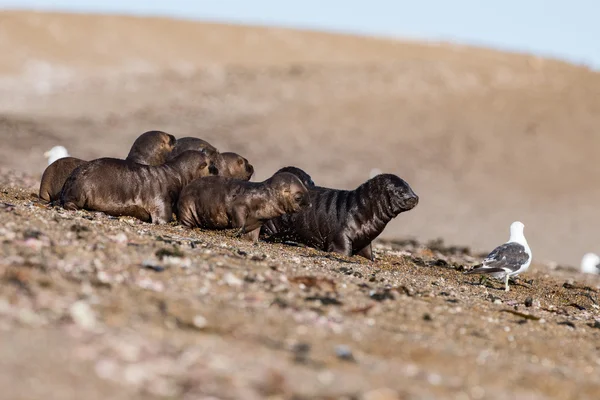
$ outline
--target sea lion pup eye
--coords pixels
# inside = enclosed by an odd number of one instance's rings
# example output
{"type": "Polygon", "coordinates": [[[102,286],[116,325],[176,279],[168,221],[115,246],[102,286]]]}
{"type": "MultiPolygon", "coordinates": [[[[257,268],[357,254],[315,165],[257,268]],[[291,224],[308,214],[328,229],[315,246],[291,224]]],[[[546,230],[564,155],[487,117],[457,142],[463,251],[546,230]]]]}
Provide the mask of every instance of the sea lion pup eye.
{"type": "Polygon", "coordinates": [[[419,199],[407,182],[393,174],[381,174],[367,181],[354,190],[339,190],[315,186],[309,188],[310,201],[313,207],[303,209],[296,213],[281,216],[266,222],[261,229],[261,234],[267,241],[276,242],[290,241],[304,244],[328,252],[336,252],[348,256],[359,255],[372,260],[371,242],[382,232],[387,224],[399,214],[410,210],[418,204],[419,199]]]}
{"type": "Polygon", "coordinates": [[[190,182],[198,178],[214,175],[215,168],[209,168],[209,161],[201,152],[187,151],[170,161],[160,166],[145,166],[132,161],[110,158],[102,158],[85,163],[76,169],[66,181],[61,193],[61,203],[64,208],[71,210],[84,209],[103,212],[115,216],[131,216],[146,222],[161,224],[171,221],[174,206],[182,189],[190,182]]]}
{"type": "MultiPolygon", "coordinates": [[[[126,159],[139,164],[155,166],[164,164],[174,147],[176,140],[174,136],[161,131],[149,131],[140,135],[134,142],[126,159]]],[[[72,157],[65,157],[58,159],[49,165],[44,172],[40,183],[39,198],[48,202],[53,202],[60,199],[60,192],[66,180],[73,171],[79,166],[87,162],[81,159],[72,157]]],[[[52,149],[48,154],[51,156],[52,149]]]]}
{"type": "Polygon", "coordinates": [[[145,132],[138,137],[134,142],[126,159],[140,164],[154,166],[164,164],[167,160],[175,147],[176,141],[174,136],[165,132],[153,130],[145,132]]]}
{"type": "Polygon", "coordinates": [[[308,204],[307,190],[299,179],[291,174],[286,173],[275,175],[263,182],[252,182],[220,176],[197,179],[185,187],[181,193],[177,206],[177,217],[182,225],[191,228],[198,228],[219,230],[226,229],[238,229],[237,234],[249,239],[256,241],[262,224],[266,221],[284,214],[298,211],[308,204]]]}

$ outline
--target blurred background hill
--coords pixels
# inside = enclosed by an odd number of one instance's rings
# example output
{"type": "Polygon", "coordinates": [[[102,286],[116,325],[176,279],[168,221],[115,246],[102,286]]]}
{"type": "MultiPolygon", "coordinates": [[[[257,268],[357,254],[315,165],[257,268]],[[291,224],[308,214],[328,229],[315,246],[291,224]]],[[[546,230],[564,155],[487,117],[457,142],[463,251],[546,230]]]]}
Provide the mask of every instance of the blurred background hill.
{"type": "Polygon", "coordinates": [[[522,220],[535,258],[577,265],[584,252],[600,250],[596,227],[600,225],[598,206],[600,167],[595,161],[600,139],[600,75],[587,67],[535,56],[446,43],[430,43],[284,29],[177,20],[165,18],[17,11],[0,12],[0,137],[0,166],[41,176],[46,163],[42,153],[57,144],[65,145],[73,156],[89,159],[105,156],[125,157],[133,140],[145,130],[160,129],[178,136],[201,136],[222,150],[239,151],[255,165],[255,180],[263,180],[282,166],[295,165],[306,170],[318,185],[352,189],[367,179],[373,167],[399,175],[408,181],[422,199],[415,211],[398,217],[384,232],[385,237],[417,237],[422,241],[439,238],[484,252],[508,238],[508,225],[514,220],[522,220]]]}

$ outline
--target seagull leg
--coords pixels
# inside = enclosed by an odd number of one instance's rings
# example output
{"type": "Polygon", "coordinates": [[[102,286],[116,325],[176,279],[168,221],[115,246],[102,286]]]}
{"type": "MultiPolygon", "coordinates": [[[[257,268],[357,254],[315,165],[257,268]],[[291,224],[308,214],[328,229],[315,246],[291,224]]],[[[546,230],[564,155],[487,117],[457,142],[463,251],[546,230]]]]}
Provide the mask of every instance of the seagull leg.
{"type": "Polygon", "coordinates": [[[505,287],[505,291],[508,292],[509,290],[509,282],[508,284],[510,276],[507,274],[506,273],[505,287]]]}

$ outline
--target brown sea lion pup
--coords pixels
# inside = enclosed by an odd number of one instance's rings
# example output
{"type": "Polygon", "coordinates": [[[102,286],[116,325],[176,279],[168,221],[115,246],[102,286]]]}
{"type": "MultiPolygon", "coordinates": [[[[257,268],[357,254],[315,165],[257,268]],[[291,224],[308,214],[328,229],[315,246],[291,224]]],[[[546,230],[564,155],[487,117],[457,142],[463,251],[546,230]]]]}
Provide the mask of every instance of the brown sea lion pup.
{"type": "Polygon", "coordinates": [[[233,152],[225,152],[221,153],[213,146],[207,142],[201,139],[193,137],[183,137],[178,139],[170,157],[175,157],[183,151],[190,150],[200,151],[207,155],[215,164],[219,171],[220,176],[243,180],[249,180],[254,173],[254,169],[247,159],[233,152]]]}
{"type": "Polygon", "coordinates": [[[71,173],[79,166],[86,163],[87,161],[72,157],[64,157],[55,161],[44,170],[41,180],[39,192],[39,198],[47,202],[51,202],[59,199],[60,192],[65,182],[71,173]]]}
{"type": "Polygon", "coordinates": [[[263,182],[252,182],[223,177],[209,177],[197,180],[185,187],[180,196],[177,207],[178,213],[178,219],[182,225],[192,228],[197,227],[208,229],[228,229],[239,228],[238,234],[256,241],[263,222],[287,213],[297,212],[303,208],[309,206],[307,189],[297,177],[289,173],[278,173],[263,182]]]}
{"type": "Polygon", "coordinates": [[[172,135],[162,131],[148,131],[140,135],[134,142],[126,158],[126,160],[132,161],[140,164],[154,166],[161,165],[165,163],[176,145],[176,138],[172,135]]]}
{"type": "MultiPolygon", "coordinates": [[[[407,182],[392,174],[380,174],[367,181],[354,190],[339,190],[315,186],[309,187],[310,201],[313,207],[304,209],[297,213],[285,215],[266,222],[261,229],[262,236],[268,241],[276,242],[289,241],[299,243],[325,251],[338,253],[348,256],[359,255],[373,261],[371,243],[384,229],[387,224],[400,213],[413,209],[418,203],[419,199],[407,182]]],[[[300,179],[313,181],[303,170],[287,168],[282,169],[298,175],[300,179]]]]}
{"type": "Polygon", "coordinates": [[[100,211],[113,216],[131,216],[146,222],[163,224],[171,221],[174,207],[183,188],[195,179],[217,174],[218,170],[202,153],[195,151],[186,151],[173,160],[159,166],[147,166],[130,161],[111,158],[102,158],[85,163],[76,169],[65,182],[61,195],[61,205],[68,210],[86,209],[93,211],[100,211]]]}
{"type": "MultiPolygon", "coordinates": [[[[139,136],[134,142],[126,159],[140,164],[154,166],[163,164],[171,152],[176,142],[176,140],[174,136],[161,131],[148,131],[139,136]]],[[[39,196],[43,201],[52,202],[59,200],[61,190],[66,180],[73,171],[79,166],[88,161],[72,157],[65,157],[57,160],[46,168],[42,176],[40,185],[39,196]]]]}

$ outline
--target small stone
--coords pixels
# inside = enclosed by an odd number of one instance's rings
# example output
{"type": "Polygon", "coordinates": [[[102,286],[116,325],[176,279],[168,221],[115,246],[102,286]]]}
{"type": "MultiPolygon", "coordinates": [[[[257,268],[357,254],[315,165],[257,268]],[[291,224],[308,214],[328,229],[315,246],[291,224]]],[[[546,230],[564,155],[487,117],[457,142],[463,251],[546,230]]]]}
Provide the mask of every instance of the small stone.
{"type": "Polygon", "coordinates": [[[531,307],[533,304],[533,298],[531,297],[527,297],[524,303],[525,306],[527,307],[531,307]]]}
{"type": "Polygon", "coordinates": [[[492,302],[495,304],[501,304],[503,303],[501,299],[497,298],[492,302]]]}
{"type": "Polygon", "coordinates": [[[125,244],[128,242],[128,238],[126,234],[122,232],[118,234],[110,237],[111,240],[116,243],[121,244],[125,244]]]}
{"type": "Polygon", "coordinates": [[[69,310],[71,317],[76,324],[85,329],[93,329],[96,323],[96,319],[93,311],[87,303],[83,301],[77,301],[72,304],[69,310]]]}
{"type": "Polygon", "coordinates": [[[243,280],[239,278],[232,273],[227,273],[224,277],[224,282],[230,286],[234,286],[238,287],[242,285],[243,284],[243,280]]]}
{"type": "Polygon", "coordinates": [[[193,319],[193,325],[198,329],[204,329],[208,324],[206,318],[201,315],[195,315],[193,319]]]}
{"type": "Polygon", "coordinates": [[[355,361],[355,359],[350,348],[348,346],[344,345],[336,345],[335,350],[336,356],[340,359],[348,361],[355,361]]]}
{"type": "Polygon", "coordinates": [[[426,314],[423,314],[423,320],[426,321],[431,321],[433,320],[432,316],[428,313],[424,313],[426,314]]]}

